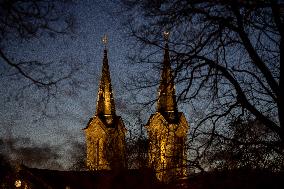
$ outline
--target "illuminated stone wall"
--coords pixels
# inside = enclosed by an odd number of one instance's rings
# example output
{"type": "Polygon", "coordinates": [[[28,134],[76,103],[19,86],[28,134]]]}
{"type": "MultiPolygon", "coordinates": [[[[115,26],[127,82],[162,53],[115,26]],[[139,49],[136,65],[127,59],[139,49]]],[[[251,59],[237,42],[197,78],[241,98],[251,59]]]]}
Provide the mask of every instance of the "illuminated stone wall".
{"type": "Polygon", "coordinates": [[[165,182],[168,182],[174,179],[179,178],[186,176],[186,160],[185,143],[187,134],[189,127],[187,122],[183,114],[181,114],[179,122],[175,124],[168,123],[166,119],[159,113],[157,113],[152,116],[147,126],[149,141],[148,160],[149,166],[155,170],[158,180],[165,182]]]}
{"type": "Polygon", "coordinates": [[[94,119],[90,122],[88,127],[85,130],[86,135],[87,153],[87,166],[89,170],[100,170],[117,169],[121,169],[125,167],[125,129],[121,119],[114,128],[105,127],[107,126],[97,117],[94,117],[94,119]]]}

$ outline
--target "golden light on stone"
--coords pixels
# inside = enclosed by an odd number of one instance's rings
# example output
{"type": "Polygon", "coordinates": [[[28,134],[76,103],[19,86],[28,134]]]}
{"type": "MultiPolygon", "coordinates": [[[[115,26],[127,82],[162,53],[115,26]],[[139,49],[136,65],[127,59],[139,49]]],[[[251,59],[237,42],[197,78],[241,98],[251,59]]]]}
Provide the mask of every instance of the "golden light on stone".
{"type": "Polygon", "coordinates": [[[21,180],[16,180],[15,183],[15,187],[17,188],[21,187],[22,183],[21,184],[21,180]]]}
{"type": "Polygon", "coordinates": [[[166,152],[165,141],[162,140],[161,143],[161,163],[164,165],[166,163],[166,159],[165,156],[166,152]]]}

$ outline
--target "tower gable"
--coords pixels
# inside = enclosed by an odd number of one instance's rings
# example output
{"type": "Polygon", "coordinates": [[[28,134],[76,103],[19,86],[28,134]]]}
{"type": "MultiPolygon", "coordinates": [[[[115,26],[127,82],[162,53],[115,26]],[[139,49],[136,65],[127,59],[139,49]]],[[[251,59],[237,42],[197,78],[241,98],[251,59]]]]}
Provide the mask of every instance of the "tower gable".
{"type": "Polygon", "coordinates": [[[151,132],[158,132],[159,134],[160,135],[170,131],[174,132],[177,136],[182,137],[186,135],[188,130],[189,130],[189,125],[183,112],[178,112],[178,117],[176,121],[177,122],[172,122],[168,121],[166,116],[159,112],[154,113],[156,114],[152,114],[148,122],[145,126],[148,131],[151,132]]]}
{"type": "Polygon", "coordinates": [[[89,122],[88,126],[83,130],[85,130],[87,147],[87,167],[91,170],[109,169],[109,164],[106,160],[105,146],[106,146],[108,136],[108,132],[106,127],[102,121],[96,116],[89,122]]]}
{"type": "Polygon", "coordinates": [[[146,127],[148,131],[155,133],[157,132],[161,134],[161,133],[166,131],[168,126],[168,123],[164,116],[161,113],[157,112],[154,114],[152,114],[148,122],[145,127],[146,127]]]}
{"type": "Polygon", "coordinates": [[[87,145],[87,165],[90,170],[115,169],[122,169],[125,165],[125,136],[126,130],[121,117],[116,116],[114,123],[115,127],[107,127],[101,119],[96,115],[89,123],[86,129],[85,129],[87,145]]]}
{"type": "Polygon", "coordinates": [[[107,132],[107,128],[103,121],[97,116],[94,116],[89,122],[87,126],[84,130],[88,131],[100,130],[103,132],[101,133],[105,133],[107,132]]]}

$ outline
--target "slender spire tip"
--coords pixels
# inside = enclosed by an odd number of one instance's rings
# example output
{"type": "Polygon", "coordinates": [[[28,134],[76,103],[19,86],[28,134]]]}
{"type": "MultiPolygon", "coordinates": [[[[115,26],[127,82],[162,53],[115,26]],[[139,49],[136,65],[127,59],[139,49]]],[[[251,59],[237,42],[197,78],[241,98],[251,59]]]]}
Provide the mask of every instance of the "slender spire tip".
{"type": "Polygon", "coordinates": [[[108,38],[106,34],[105,34],[102,39],[102,41],[106,50],[107,47],[108,41],[108,38]]]}

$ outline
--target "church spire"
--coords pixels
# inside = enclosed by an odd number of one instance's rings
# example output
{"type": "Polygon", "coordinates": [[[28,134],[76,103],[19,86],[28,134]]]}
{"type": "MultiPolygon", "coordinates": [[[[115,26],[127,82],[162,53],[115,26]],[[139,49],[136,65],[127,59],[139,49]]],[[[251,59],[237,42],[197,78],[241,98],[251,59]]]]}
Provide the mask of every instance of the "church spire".
{"type": "Polygon", "coordinates": [[[169,32],[164,32],[165,44],[164,52],[164,56],[162,72],[159,89],[159,93],[157,107],[157,111],[163,113],[171,113],[173,112],[175,116],[178,112],[175,93],[174,79],[172,73],[171,65],[170,62],[169,49],[168,42],[169,32]]]}
{"type": "MultiPolygon", "coordinates": [[[[105,35],[102,40],[105,46],[104,51],[103,63],[102,70],[102,74],[99,86],[97,101],[96,114],[96,116],[102,117],[112,117],[116,115],[115,110],[115,105],[114,101],[112,88],[110,75],[108,62],[107,49],[107,39],[106,35],[105,35]]],[[[106,119],[108,123],[112,122],[112,118],[110,119],[106,118],[108,119],[106,119]]]]}

